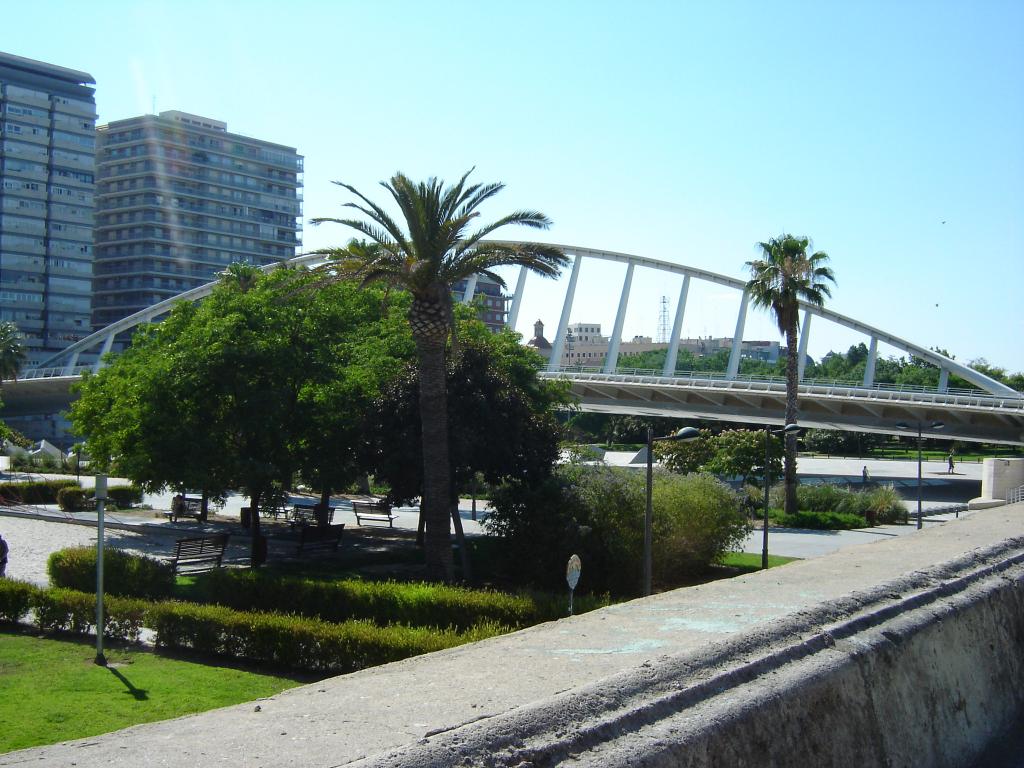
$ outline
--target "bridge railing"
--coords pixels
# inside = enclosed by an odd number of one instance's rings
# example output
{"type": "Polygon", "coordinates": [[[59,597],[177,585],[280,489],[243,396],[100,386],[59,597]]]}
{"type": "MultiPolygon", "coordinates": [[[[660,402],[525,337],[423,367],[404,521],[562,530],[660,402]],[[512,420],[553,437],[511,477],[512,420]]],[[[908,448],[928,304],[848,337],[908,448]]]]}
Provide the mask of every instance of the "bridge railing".
{"type": "Polygon", "coordinates": [[[80,375],[85,372],[92,369],[93,365],[76,365],[69,371],[67,366],[40,368],[32,368],[23,370],[18,376],[19,380],[31,380],[38,379],[80,375]]]}
{"type": "MultiPolygon", "coordinates": [[[[702,380],[714,382],[728,382],[730,387],[738,383],[777,385],[783,389],[787,380],[782,377],[739,374],[731,378],[724,372],[682,371],[666,377],[660,369],[619,368],[612,374],[604,374],[602,367],[569,365],[550,372],[556,375],[563,374],[588,374],[602,377],[617,376],[634,376],[662,380],[702,380]]],[[[949,388],[941,391],[936,388],[930,388],[919,385],[883,383],[877,382],[867,388],[860,382],[832,379],[805,379],[800,382],[801,388],[835,390],[839,389],[866,392],[918,394],[954,399],[966,398],[996,403],[1014,400],[1003,396],[985,392],[979,389],[949,388]]],[[[1024,392],[1018,397],[1024,406],[1024,392]]]]}

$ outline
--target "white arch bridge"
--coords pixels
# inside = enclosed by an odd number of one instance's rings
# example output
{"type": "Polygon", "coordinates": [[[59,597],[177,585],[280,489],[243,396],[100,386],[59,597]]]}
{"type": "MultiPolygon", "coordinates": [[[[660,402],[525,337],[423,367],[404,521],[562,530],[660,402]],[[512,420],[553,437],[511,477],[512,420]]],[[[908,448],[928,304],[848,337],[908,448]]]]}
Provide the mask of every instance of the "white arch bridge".
{"type": "MultiPolygon", "coordinates": [[[[565,282],[565,294],[549,364],[542,376],[568,380],[583,410],[608,413],[714,419],[752,423],[780,423],[784,418],[785,382],[782,378],[743,376],[739,371],[749,297],[743,280],[663,260],[569,245],[559,245],[573,261],[565,282]],[[661,371],[619,370],[619,347],[634,275],[639,268],[682,277],[664,367],[661,371]],[[626,264],[616,317],[602,367],[560,367],[581,268],[585,259],[626,264]],[[693,279],[738,291],[739,307],[727,371],[720,374],[674,372],[690,286],[693,279]]],[[[943,438],[1024,445],[1024,395],[952,359],[860,321],[830,310],[801,303],[800,357],[800,423],[804,426],[895,434],[902,433],[899,423],[943,421],[943,438]],[[863,380],[857,382],[816,381],[803,379],[803,366],[814,317],[855,331],[867,340],[868,354],[863,380]],[[941,373],[936,389],[879,384],[874,379],[879,342],[935,365],[941,373]],[[947,385],[951,373],[970,383],[977,389],[953,389],[947,385]]],[[[67,389],[86,369],[99,370],[118,336],[142,323],[156,322],[180,301],[196,301],[210,294],[214,281],[154,305],[101,329],[4,385],[5,415],[14,416],[60,410],[71,399],[67,389]],[[88,365],[80,363],[85,355],[96,357],[88,365]]],[[[526,270],[520,270],[507,319],[507,326],[515,328],[526,289],[526,270]]],[[[287,264],[298,267],[323,263],[323,256],[311,254],[292,258],[287,264]]],[[[466,303],[473,299],[476,281],[471,278],[462,298],[466,303]]]]}

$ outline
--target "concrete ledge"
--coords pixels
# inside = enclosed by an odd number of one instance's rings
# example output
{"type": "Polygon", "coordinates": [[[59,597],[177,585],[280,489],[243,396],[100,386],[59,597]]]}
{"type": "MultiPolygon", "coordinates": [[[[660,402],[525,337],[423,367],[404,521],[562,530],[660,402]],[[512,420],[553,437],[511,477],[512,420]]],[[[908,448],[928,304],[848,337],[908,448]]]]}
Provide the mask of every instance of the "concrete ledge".
{"type": "Polygon", "coordinates": [[[968,503],[968,509],[973,511],[974,510],[986,509],[996,507],[1003,506],[1007,503],[1005,499],[997,499],[980,497],[970,500],[968,503]]]}
{"type": "Polygon", "coordinates": [[[948,566],[888,585],[812,615],[795,618],[767,633],[717,646],[697,655],[670,658],[520,710],[357,763],[360,768],[469,765],[506,766],[714,766],[757,765],[964,766],[979,755],[992,740],[1020,721],[1024,704],[1024,552],[998,548],[986,554],[987,564],[955,575],[948,566]],[[806,636],[800,632],[830,614],[840,614],[852,607],[852,615],[806,636]],[[923,579],[941,579],[936,584],[904,597],[885,591],[911,588],[923,579]]]}
{"type": "Polygon", "coordinates": [[[262,701],[73,742],[0,756],[0,766],[31,764],[54,766],[333,766],[352,763],[363,766],[728,765],[960,765],[1024,711],[1024,504],[985,511],[908,535],[746,576],[662,594],[478,643],[304,686],[262,701]]]}

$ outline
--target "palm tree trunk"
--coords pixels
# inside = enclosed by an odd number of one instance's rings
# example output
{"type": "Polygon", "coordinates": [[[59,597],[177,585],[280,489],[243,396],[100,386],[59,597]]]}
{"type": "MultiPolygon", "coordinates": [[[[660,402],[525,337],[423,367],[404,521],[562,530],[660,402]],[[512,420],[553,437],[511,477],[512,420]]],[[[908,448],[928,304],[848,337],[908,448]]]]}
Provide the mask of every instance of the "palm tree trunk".
{"type": "Polygon", "coordinates": [[[450,581],[453,577],[453,562],[450,538],[449,506],[451,485],[448,431],[445,356],[445,345],[434,339],[416,338],[419,374],[419,389],[423,461],[423,496],[421,502],[421,513],[425,522],[425,539],[424,544],[427,576],[429,580],[450,581]]]}
{"type": "MultiPolygon", "coordinates": [[[[787,375],[785,424],[797,423],[798,413],[798,373],[799,369],[796,313],[794,313],[792,322],[786,332],[787,360],[786,371],[787,375]]],[[[785,465],[784,469],[785,487],[785,513],[794,515],[797,510],[796,479],[796,461],[797,439],[796,435],[785,435],[785,465]]]]}

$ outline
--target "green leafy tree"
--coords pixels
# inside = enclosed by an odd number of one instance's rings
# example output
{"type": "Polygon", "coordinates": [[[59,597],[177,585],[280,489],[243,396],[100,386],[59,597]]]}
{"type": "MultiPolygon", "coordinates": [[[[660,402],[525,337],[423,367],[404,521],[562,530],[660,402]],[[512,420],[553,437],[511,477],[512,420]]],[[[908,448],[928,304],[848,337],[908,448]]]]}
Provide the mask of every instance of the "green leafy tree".
{"type": "Polygon", "coordinates": [[[347,247],[323,251],[335,261],[325,272],[359,280],[365,285],[379,282],[407,290],[413,297],[408,317],[417,353],[423,463],[423,492],[421,510],[426,526],[425,555],[429,579],[450,580],[453,570],[449,533],[449,499],[451,491],[451,467],[447,418],[446,351],[453,324],[451,289],[457,281],[482,273],[504,286],[504,280],[492,270],[503,265],[522,265],[544,276],[556,276],[568,260],[558,248],[540,244],[514,245],[482,241],[503,226],[516,225],[545,230],[551,222],[537,211],[517,211],[474,229],[480,207],[504,188],[502,184],[467,184],[468,173],[450,187],[434,177],[418,184],[399,172],[381,184],[401,212],[402,223],[351,185],[338,183],[359,200],[345,204],[363,215],[361,219],[318,218],[313,223],[333,222],[348,226],[367,238],[367,242],[351,241],[347,247]]]}
{"type": "MultiPolygon", "coordinates": [[[[717,434],[704,429],[696,440],[683,442],[656,442],[655,453],[667,470],[684,474],[697,473],[707,473],[722,477],[737,477],[748,483],[762,484],[764,478],[765,446],[764,430],[735,429],[723,431],[717,434]]],[[[778,440],[772,439],[768,441],[769,483],[780,474],[782,467],[782,451],[778,440]]]]}
{"type": "Polygon", "coordinates": [[[5,321],[0,323],[0,382],[10,379],[17,380],[17,376],[27,358],[21,333],[13,322],[5,321]]]}
{"type": "MultiPolygon", "coordinates": [[[[798,313],[800,300],[819,307],[823,305],[825,297],[831,297],[829,282],[835,283],[834,273],[827,265],[829,258],[824,252],[807,253],[811,242],[806,238],[784,234],[765,242],[759,243],[763,258],[746,263],[752,277],[745,286],[755,306],[767,309],[773,314],[780,332],[785,336],[787,353],[786,366],[787,390],[785,420],[787,424],[798,422],[798,313]]],[[[796,435],[786,437],[785,476],[786,498],[785,508],[788,514],[796,511],[796,435]]]]}
{"type": "MultiPolygon", "coordinates": [[[[479,473],[490,485],[508,481],[537,483],[549,475],[557,459],[561,429],[553,409],[568,402],[568,390],[562,383],[543,381],[537,375],[539,355],[519,343],[517,334],[507,331],[493,335],[479,321],[460,321],[462,354],[448,362],[448,400],[453,480],[450,501],[456,501],[456,491],[467,486],[479,473]]],[[[373,406],[367,430],[373,455],[365,463],[373,468],[375,476],[389,484],[393,501],[406,501],[422,495],[423,483],[417,370],[413,367],[387,385],[373,406]]]]}
{"type": "MultiPolygon", "coordinates": [[[[88,452],[97,466],[106,467],[115,459],[119,470],[149,491],[169,486],[198,488],[215,497],[239,487],[250,496],[255,534],[259,532],[259,511],[285,487],[305,460],[322,483],[340,483],[351,470],[352,442],[359,439],[362,411],[382,379],[402,363],[392,360],[393,328],[381,323],[383,295],[340,283],[314,293],[302,290],[313,277],[281,269],[267,276],[241,269],[230,272],[207,300],[198,305],[180,303],[162,324],[141,329],[130,347],[97,374],[85,376],[70,413],[77,432],[86,436],[88,452]],[[344,408],[333,397],[344,392],[344,408]]],[[[258,559],[258,536],[254,536],[254,561],[258,559]]],[[[411,354],[411,342],[406,334],[407,354],[411,354]]]]}

